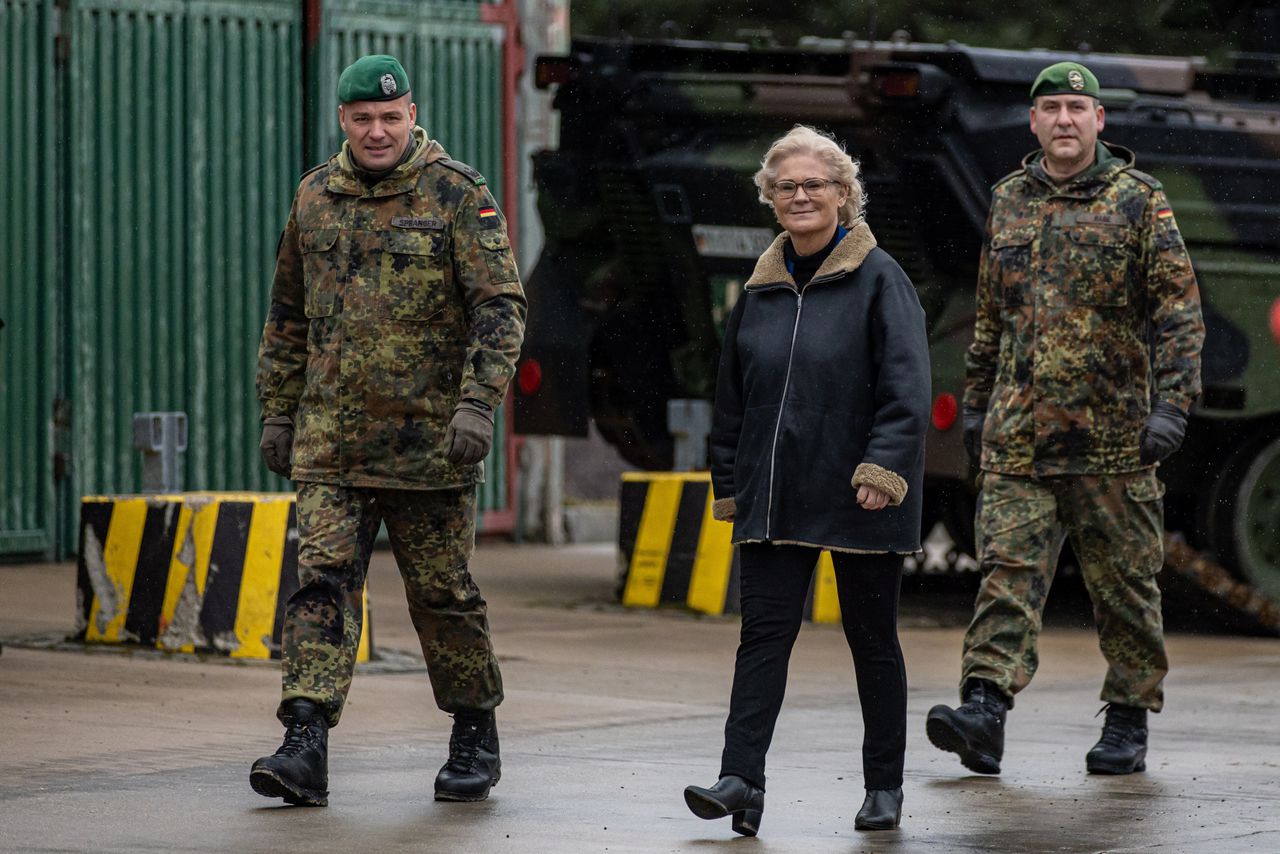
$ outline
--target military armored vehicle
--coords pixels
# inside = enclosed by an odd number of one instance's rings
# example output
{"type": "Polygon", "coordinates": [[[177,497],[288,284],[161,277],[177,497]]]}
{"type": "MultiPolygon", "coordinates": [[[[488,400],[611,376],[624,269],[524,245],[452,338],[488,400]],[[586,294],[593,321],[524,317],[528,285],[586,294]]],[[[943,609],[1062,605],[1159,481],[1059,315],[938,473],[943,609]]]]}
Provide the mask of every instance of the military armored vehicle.
{"type": "Polygon", "coordinates": [[[1268,331],[1268,316],[1280,309],[1280,62],[1271,56],[1243,55],[1229,68],[1213,69],[1202,59],[979,49],[956,44],[811,39],[786,49],[744,44],[582,38],[566,56],[540,58],[539,84],[553,86],[561,123],[561,146],[534,157],[546,246],[529,278],[530,324],[517,385],[515,425],[519,432],[584,435],[590,418],[629,462],[646,469],[669,468],[673,448],[664,422],[668,399],[712,397],[723,320],[777,226],[749,180],[768,144],[798,122],[830,130],[862,164],[871,230],[914,281],[926,312],[933,356],[933,423],[927,443],[926,530],[941,520],[959,544],[971,543],[974,494],[956,412],[963,387],[963,353],[971,338],[977,263],[992,186],[1038,144],[1028,129],[1028,87],[1043,66],[1066,58],[1086,62],[1100,80],[1107,120],[1102,138],[1137,151],[1137,166],[1163,181],[1199,276],[1207,328],[1203,365],[1204,393],[1192,415],[1185,448],[1159,472],[1167,485],[1167,525],[1280,603],[1280,347],[1268,331]]]}

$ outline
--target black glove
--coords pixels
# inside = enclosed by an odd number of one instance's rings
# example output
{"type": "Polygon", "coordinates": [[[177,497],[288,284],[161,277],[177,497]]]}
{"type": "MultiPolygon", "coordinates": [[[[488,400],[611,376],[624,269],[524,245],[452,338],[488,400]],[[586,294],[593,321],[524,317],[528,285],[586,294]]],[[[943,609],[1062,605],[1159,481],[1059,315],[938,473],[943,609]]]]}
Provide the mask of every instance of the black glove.
{"type": "Polygon", "coordinates": [[[259,449],[264,462],[269,470],[287,478],[291,478],[291,454],[294,436],[294,426],[292,418],[288,416],[273,416],[263,420],[262,434],[259,449]]]}
{"type": "Polygon", "coordinates": [[[1165,460],[1181,447],[1184,440],[1187,420],[1187,415],[1178,407],[1165,401],[1155,401],[1139,435],[1140,447],[1140,461],[1144,466],[1165,460]]]}
{"type": "Polygon", "coordinates": [[[451,463],[458,466],[478,463],[486,457],[491,447],[494,426],[492,410],[485,404],[477,400],[465,399],[458,404],[453,417],[447,429],[443,443],[447,460],[451,463]]]}
{"type": "Polygon", "coordinates": [[[972,466],[977,467],[980,463],[983,426],[985,421],[985,411],[968,408],[965,408],[962,413],[963,433],[963,443],[972,466]]]}

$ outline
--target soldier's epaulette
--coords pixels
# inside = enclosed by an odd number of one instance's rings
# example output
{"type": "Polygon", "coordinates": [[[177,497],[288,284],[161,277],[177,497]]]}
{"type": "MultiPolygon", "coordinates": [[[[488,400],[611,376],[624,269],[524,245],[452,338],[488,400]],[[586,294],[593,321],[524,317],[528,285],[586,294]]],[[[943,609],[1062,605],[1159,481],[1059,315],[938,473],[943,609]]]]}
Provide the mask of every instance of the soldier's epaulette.
{"type": "Polygon", "coordinates": [[[991,186],[991,190],[994,192],[998,187],[1016,177],[1023,176],[1026,172],[1025,167],[1021,167],[1002,177],[991,186]]]}
{"type": "Polygon", "coordinates": [[[1154,190],[1158,190],[1163,189],[1160,181],[1153,176],[1149,174],[1132,167],[1128,167],[1123,170],[1125,173],[1146,184],[1154,190]]]}
{"type": "Polygon", "coordinates": [[[449,158],[444,158],[435,162],[463,175],[469,179],[477,186],[483,186],[487,183],[485,178],[476,170],[472,167],[462,162],[449,158]]]}

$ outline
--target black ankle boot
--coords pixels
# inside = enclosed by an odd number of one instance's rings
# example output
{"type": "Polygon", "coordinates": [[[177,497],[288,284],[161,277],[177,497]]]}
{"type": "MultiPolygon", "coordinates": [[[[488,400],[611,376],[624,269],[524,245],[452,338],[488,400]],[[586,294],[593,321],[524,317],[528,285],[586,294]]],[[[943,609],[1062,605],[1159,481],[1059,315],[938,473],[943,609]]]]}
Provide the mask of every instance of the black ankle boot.
{"type": "Polygon", "coordinates": [[[684,791],[685,801],[691,811],[697,816],[704,819],[716,819],[732,814],[732,829],[743,836],[756,836],[761,822],[764,802],[764,790],[737,776],[726,775],[710,788],[688,786],[684,791]]]}
{"type": "Polygon", "coordinates": [[[1004,727],[1009,700],[993,683],[983,679],[974,679],[965,684],[963,704],[955,709],[940,704],[933,707],[927,715],[926,731],[930,741],[940,749],[958,754],[963,765],[974,772],[986,774],[999,774],[1004,744],[1004,727]]]}
{"type": "Polygon", "coordinates": [[[1087,753],[1086,766],[1089,773],[1100,774],[1126,774],[1144,771],[1148,734],[1146,709],[1112,703],[1105,706],[1106,718],[1100,739],[1087,753]]]}
{"type": "Polygon", "coordinates": [[[903,797],[902,787],[891,789],[867,789],[865,800],[855,819],[855,830],[887,830],[897,828],[900,822],[903,797]]]}
{"type": "Polygon", "coordinates": [[[455,714],[450,744],[449,757],[435,779],[435,799],[442,801],[481,801],[487,798],[491,787],[497,783],[502,775],[494,711],[468,711],[455,714]]]}
{"type": "Polygon", "coordinates": [[[284,705],[282,720],[286,727],[286,735],[280,748],[271,756],[260,758],[251,767],[250,782],[254,791],[266,797],[280,797],[290,804],[304,806],[327,806],[327,742],[328,722],[318,705],[307,699],[293,699],[284,705]]]}

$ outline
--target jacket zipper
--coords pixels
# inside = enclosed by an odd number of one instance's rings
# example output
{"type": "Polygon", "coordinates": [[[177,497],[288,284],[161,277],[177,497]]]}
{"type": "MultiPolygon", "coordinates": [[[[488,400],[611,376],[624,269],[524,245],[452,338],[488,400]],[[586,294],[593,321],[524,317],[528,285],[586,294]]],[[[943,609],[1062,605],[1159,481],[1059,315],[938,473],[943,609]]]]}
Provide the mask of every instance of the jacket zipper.
{"type": "Polygon", "coordinates": [[[769,490],[767,503],[765,539],[768,540],[771,532],[773,491],[775,474],[776,450],[782,416],[784,412],[786,396],[789,386],[789,380],[794,354],[794,349],[802,307],[803,293],[797,291],[797,304],[792,336],[783,387],[771,450],[769,490]]]}

